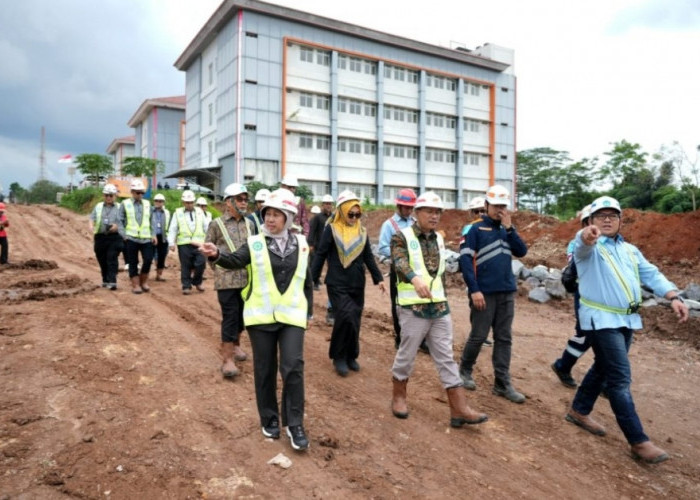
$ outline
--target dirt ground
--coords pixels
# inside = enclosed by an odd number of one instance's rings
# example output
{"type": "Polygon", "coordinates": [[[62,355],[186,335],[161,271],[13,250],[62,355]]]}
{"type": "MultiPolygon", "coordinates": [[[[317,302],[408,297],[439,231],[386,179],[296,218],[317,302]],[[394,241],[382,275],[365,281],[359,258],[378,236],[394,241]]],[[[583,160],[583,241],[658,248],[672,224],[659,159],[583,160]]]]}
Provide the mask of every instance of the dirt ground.
{"type": "MultiPolygon", "coordinates": [[[[632,351],[635,402],[648,435],[670,453],[673,459],[656,467],[633,462],[607,402],[602,399],[594,414],[609,429],[607,437],[596,437],[566,422],[563,418],[575,392],[561,385],[549,368],[574,330],[570,301],[539,305],[517,298],[512,367],[513,382],[529,399],[521,406],[491,395],[492,372],[486,347],[476,366],[477,391],[467,394],[472,407],[489,413],[490,421],[480,426],[451,430],[447,400],[429,356],[420,354],[408,386],[411,417],[400,421],[390,414],[390,370],[394,353],[388,297],[368,285],[361,339],[361,371],[341,379],[334,373],[327,352],[330,329],[324,324],[325,289],[315,295],[315,317],[305,335],[306,427],[312,443],[308,453],[294,453],[287,439],[267,440],[261,435],[254,401],[252,361],[241,362],[242,373],[233,383],[220,378],[218,353],[220,312],[209,270],[205,293],[185,297],[180,293],[177,259],[171,254],[165,283],[153,283],[151,294],[131,295],[122,271],[116,293],[101,288],[86,217],[50,206],[10,206],[10,266],[0,269],[0,454],[0,499],[119,498],[530,498],[700,498],[699,353],[700,319],[680,327],[665,307],[645,312],[645,330],[637,336],[632,351]],[[281,452],[294,462],[288,470],[266,463],[281,452]]],[[[698,226],[700,213],[666,216],[625,211],[625,234],[680,285],[699,280],[699,240],[689,232],[698,226]]],[[[532,250],[525,264],[563,265],[563,251],[578,226],[523,213],[513,219],[532,250]]],[[[460,353],[469,327],[467,301],[461,284],[449,289],[455,327],[455,353],[460,353]]],[[[454,236],[465,221],[464,212],[447,211],[441,227],[454,236]]],[[[386,212],[370,214],[365,221],[374,240],[386,212]]],[[[579,381],[593,358],[587,353],[573,371],[579,381]]],[[[251,347],[244,333],[242,344],[249,353],[251,347]]]]}

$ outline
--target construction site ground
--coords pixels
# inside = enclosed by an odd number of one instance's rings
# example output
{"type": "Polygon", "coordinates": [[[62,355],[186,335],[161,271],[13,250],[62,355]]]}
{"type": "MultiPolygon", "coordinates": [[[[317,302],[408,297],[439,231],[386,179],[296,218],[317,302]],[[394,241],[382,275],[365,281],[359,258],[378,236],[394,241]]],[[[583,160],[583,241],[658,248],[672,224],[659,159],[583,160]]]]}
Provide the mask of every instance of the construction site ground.
{"type": "MultiPolygon", "coordinates": [[[[467,394],[471,406],[490,415],[487,424],[450,429],[447,400],[430,357],[420,353],[408,385],[409,419],[400,421],[390,414],[391,369],[394,353],[389,299],[368,282],[361,334],[360,372],[341,379],[333,370],[327,353],[330,330],[324,321],[327,296],[324,286],[314,297],[315,314],[305,338],[306,428],[312,445],[306,453],[293,452],[288,439],[272,440],[262,437],[255,404],[252,360],[239,363],[242,373],[233,381],[223,380],[219,371],[220,313],[210,269],[204,293],[182,296],[176,255],[170,254],[164,282],[151,282],[151,294],[132,295],[124,272],[120,272],[118,291],[103,290],[86,217],[54,206],[9,206],[10,264],[0,270],[0,499],[271,498],[655,498],[700,499],[700,318],[680,326],[666,306],[644,310],[645,328],[636,335],[631,351],[634,400],[648,435],[671,454],[671,460],[655,467],[634,462],[606,399],[600,399],[593,413],[609,432],[598,438],[563,420],[575,392],[561,385],[549,367],[573,332],[572,299],[539,305],[519,294],[516,305],[512,367],[513,382],[529,399],[519,406],[491,394],[493,378],[489,348],[484,348],[474,371],[478,389],[467,394]],[[267,463],[281,452],[293,461],[289,469],[267,463]]],[[[697,236],[700,213],[666,216],[625,210],[623,233],[681,287],[700,280],[700,241],[697,236]]],[[[520,212],[513,219],[531,249],[523,263],[563,267],[565,246],[578,224],[520,212]]],[[[461,277],[450,277],[449,298],[453,315],[455,357],[459,356],[470,327],[468,302],[461,277]]],[[[441,225],[454,249],[466,212],[447,210],[441,225]]],[[[380,224],[392,212],[379,210],[364,216],[370,237],[376,242],[380,224]]],[[[579,381],[592,362],[592,353],[585,354],[573,371],[579,381]]],[[[241,345],[250,354],[250,343],[244,332],[241,345]]]]}

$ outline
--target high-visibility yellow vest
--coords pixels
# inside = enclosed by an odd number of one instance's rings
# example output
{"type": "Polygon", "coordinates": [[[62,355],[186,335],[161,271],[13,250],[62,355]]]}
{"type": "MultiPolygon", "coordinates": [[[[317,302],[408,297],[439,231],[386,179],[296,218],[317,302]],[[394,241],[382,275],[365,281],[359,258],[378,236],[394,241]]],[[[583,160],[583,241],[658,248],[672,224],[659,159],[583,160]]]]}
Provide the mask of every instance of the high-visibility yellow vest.
{"type": "Polygon", "coordinates": [[[125,232],[127,236],[140,239],[151,239],[150,214],[151,207],[149,200],[142,200],[143,208],[142,218],[140,227],[137,223],[134,204],[132,199],[127,199],[122,202],[125,210],[127,221],[125,232]]]}
{"type": "Polygon", "coordinates": [[[442,276],[445,270],[445,250],[444,241],[441,235],[437,233],[437,241],[440,252],[440,261],[438,270],[435,278],[431,277],[425,265],[419,240],[418,240],[412,227],[407,227],[401,231],[406,239],[410,266],[416,275],[420,277],[429,287],[433,298],[421,298],[417,293],[413,285],[410,283],[401,282],[397,283],[397,301],[400,306],[439,302],[446,302],[446,298],[442,280],[442,276]]]}
{"type": "MultiPolygon", "coordinates": [[[[102,219],[101,219],[104,202],[100,202],[95,206],[96,213],[94,225],[94,234],[98,234],[100,226],[102,223],[102,219]]],[[[115,202],[114,207],[119,211],[120,204],[115,202]]]]}
{"type": "Polygon", "coordinates": [[[184,206],[176,209],[175,216],[178,222],[177,246],[195,243],[204,243],[206,236],[204,229],[204,215],[200,208],[194,208],[195,229],[192,231],[189,226],[186,219],[184,206]]]}
{"type": "Polygon", "coordinates": [[[308,243],[303,235],[296,234],[298,245],[298,259],[296,269],[289,285],[284,294],[280,293],[276,284],[266,241],[264,235],[256,235],[248,238],[251,260],[248,284],[242,294],[245,301],[243,314],[245,326],[280,323],[296,326],[306,329],[307,324],[308,304],[304,291],[308,262],[309,250],[308,243]]]}

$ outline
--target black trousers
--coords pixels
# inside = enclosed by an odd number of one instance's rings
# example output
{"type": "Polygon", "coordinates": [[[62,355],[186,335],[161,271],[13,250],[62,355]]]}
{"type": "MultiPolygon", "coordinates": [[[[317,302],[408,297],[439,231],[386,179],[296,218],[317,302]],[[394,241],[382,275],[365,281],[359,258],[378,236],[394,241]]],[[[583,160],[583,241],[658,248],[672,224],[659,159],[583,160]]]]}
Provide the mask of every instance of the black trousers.
{"type": "Polygon", "coordinates": [[[353,360],[359,358],[359,338],[361,322],[361,317],[364,305],[364,289],[332,286],[327,285],[328,296],[333,308],[335,319],[329,349],[329,355],[331,359],[353,360]]]}
{"type": "Polygon", "coordinates": [[[112,233],[108,234],[96,234],[94,237],[94,251],[101,271],[102,279],[102,283],[117,284],[118,262],[118,258],[124,246],[124,242],[121,236],[117,233],[112,233]]]}
{"type": "Polygon", "coordinates": [[[266,426],[272,416],[280,417],[277,400],[278,345],[279,347],[279,372],[282,380],[281,419],[282,426],[292,426],[303,425],[304,407],[304,366],[303,351],[305,330],[299,327],[277,323],[272,325],[247,326],[253,352],[254,376],[256,399],[261,425],[266,426]]]}
{"type": "Polygon", "coordinates": [[[395,338],[395,341],[397,345],[400,343],[401,332],[401,328],[398,316],[397,305],[397,297],[398,293],[397,288],[397,276],[393,264],[390,267],[390,290],[391,310],[393,322],[395,338]]]}
{"type": "Polygon", "coordinates": [[[8,262],[9,245],[7,237],[3,236],[4,237],[0,237],[0,264],[7,264],[8,262]]]}
{"type": "Polygon", "coordinates": [[[240,334],[244,330],[243,315],[243,308],[244,304],[241,295],[241,289],[238,288],[234,289],[225,289],[217,290],[217,296],[222,311],[221,334],[221,342],[239,342],[240,334]]]}
{"type": "Polygon", "coordinates": [[[157,243],[154,247],[157,262],[156,269],[161,270],[165,268],[165,264],[166,258],[168,254],[168,244],[167,239],[161,234],[156,235],[157,239],[157,243]]]}
{"type": "Polygon", "coordinates": [[[132,278],[139,275],[138,267],[139,261],[139,253],[141,254],[142,264],[140,271],[141,274],[149,274],[153,256],[153,246],[152,242],[140,243],[127,239],[125,243],[125,250],[126,260],[129,266],[129,277],[132,278]]]}
{"type": "Polygon", "coordinates": [[[204,255],[199,252],[198,248],[192,245],[187,244],[178,246],[178,252],[181,268],[181,282],[183,290],[190,289],[194,286],[201,285],[205,268],[206,262],[204,255]],[[191,274],[194,270],[194,275],[191,274]]]}

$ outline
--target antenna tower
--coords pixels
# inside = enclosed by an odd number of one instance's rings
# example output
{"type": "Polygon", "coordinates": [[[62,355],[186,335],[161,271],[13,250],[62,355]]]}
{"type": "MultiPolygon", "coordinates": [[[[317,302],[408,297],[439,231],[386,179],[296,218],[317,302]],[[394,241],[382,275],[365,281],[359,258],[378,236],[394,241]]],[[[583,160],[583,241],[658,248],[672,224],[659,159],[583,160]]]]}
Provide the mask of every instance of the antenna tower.
{"type": "Polygon", "coordinates": [[[40,170],[39,176],[39,180],[46,180],[46,172],[45,149],[45,128],[43,125],[41,128],[41,145],[39,158],[40,170]]]}

